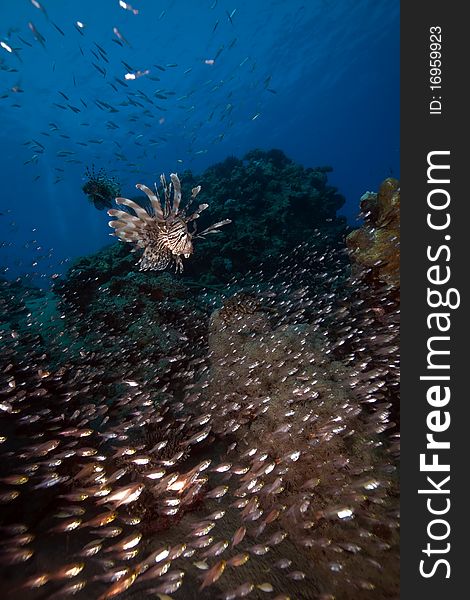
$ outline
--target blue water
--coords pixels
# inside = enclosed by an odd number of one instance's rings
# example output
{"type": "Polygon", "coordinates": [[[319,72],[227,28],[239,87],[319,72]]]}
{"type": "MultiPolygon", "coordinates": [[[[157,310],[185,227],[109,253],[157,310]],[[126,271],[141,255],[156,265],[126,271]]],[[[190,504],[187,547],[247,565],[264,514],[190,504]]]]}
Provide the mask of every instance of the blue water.
{"type": "Polygon", "coordinates": [[[354,225],[360,196],[367,190],[375,190],[386,176],[399,176],[399,3],[395,0],[217,0],[130,0],[138,15],[121,7],[118,0],[41,0],[42,10],[29,0],[3,1],[0,6],[0,102],[2,121],[2,140],[0,220],[0,267],[9,274],[63,272],[69,259],[97,250],[110,241],[107,214],[96,210],[81,191],[87,164],[105,168],[122,182],[122,194],[132,196],[137,182],[152,184],[161,173],[182,172],[189,167],[195,174],[230,155],[241,156],[251,148],[279,148],[303,166],[332,165],[329,181],[347,198],[342,211],[354,225]],[[125,79],[126,73],[147,72],[134,80],[125,79]]]}

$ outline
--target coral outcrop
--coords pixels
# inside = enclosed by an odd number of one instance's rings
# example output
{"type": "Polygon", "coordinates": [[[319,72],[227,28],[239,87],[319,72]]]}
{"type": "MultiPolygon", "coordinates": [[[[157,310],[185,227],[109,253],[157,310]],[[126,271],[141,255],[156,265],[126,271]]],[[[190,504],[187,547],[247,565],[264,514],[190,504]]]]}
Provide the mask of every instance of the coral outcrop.
{"type": "MultiPolygon", "coordinates": [[[[98,255],[100,259],[93,262],[89,257],[82,260],[71,270],[69,279],[58,283],[55,289],[68,331],[73,331],[73,339],[67,349],[68,358],[79,350],[89,356],[96,354],[97,361],[106,347],[111,354],[124,350],[130,354],[134,351],[145,351],[146,360],[135,365],[134,373],[144,377],[165,369],[168,365],[166,357],[173,354],[183,353],[200,339],[206,328],[208,308],[196,300],[191,290],[173,274],[140,273],[132,270],[127,253],[114,263],[114,267],[106,272],[107,258],[121,252],[121,246],[113,246],[98,255]],[[124,269],[125,264],[131,269],[127,273],[124,269]]],[[[107,368],[111,371],[119,372],[120,366],[112,361],[107,368]]]]}
{"type": "Polygon", "coordinates": [[[364,219],[364,225],[350,233],[346,239],[355,273],[369,272],[369,280],[388,285],[395,289],[399,289],[400,283],[399,273],[400,265],[400,190],[399,183],[396,179],[388,178],[381,185],[378,193],[367,192],[361,199],[361,212],[364,219]]]}
{"type": "MultiPolygon", "coordinates": [[[[193,255],[185,264],[185,272],[189,278],[197,278],[200,283],[212,284],[229,281],[232,277],[241,275],[265,262],[265,269],[271,264],[274,272],[277,257],[300,243],[311,241],[314,230],[318,228],[330,239],[342,239],[348,229],[344,217],[338,217],[336,213],[344,203],[344,199],[333,186],[328,185],[327,177],[330,167],[305,168],[289,159],[282,151],[273,149],[269,151],[251,150],[243,158],[229,157],[224,161],[208,168],[201,175],[195,176],[189,170],[180,174],[183,197],[190,197],[192,189],[201,184],[200,200],[210,205],[198,221],[198,230],[203,230],[215,221],[220,222],[231,219],[232,223],[229,227],[222,229],[218,235],[199,241],[193,255]]],[[[142,202],[142,198],[134,197],[136,203],[142,202]]]]}

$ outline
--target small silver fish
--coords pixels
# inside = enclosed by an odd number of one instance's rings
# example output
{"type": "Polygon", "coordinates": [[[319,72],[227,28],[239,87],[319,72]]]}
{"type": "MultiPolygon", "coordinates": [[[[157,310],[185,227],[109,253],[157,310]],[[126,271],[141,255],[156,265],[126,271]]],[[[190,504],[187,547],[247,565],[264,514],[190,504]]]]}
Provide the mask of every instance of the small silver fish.
{"type": "Polygon", "coordinates": [[[224,571],[227,564],[225,560],[222,560],[217,563],[209,570],[204,578],[202,583],[199,590],[201,590],[216,582],[220,578],[224,571]]]}
{"type": "Polygon", "coordinates": [[[138,499],[143,490],[145,486],[141,483],[134,483],[120,488],[103,499],[99,500],[97,504],[113,503],[116,508],[122,505],[131,503],[138,499]]]}

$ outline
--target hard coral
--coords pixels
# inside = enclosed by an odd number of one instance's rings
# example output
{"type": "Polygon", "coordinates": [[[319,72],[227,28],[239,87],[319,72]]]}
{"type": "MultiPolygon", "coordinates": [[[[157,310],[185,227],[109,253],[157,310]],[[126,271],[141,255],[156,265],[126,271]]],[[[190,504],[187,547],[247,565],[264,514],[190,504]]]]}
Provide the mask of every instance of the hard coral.
{"type": "Polygon", "coordinates": [[[399,182],[392,178],[387,178],[381,185],[378,193],[367,193],[361,199],[361,209],[365,222],[362,227],[351,232],[346,239],[349,250],[355,274],[368,271],[370,280],[390,286],[395,289],[399,289],[400,283],[399,275],[400,259],[400,191],[399,182]]]}
{"type": "MultiPolygon", "coordinates": [[[[63,322],[69,331],[74,330],[78,344],[84,345],[89,352],[103,351],[116,352],[115,348],[145,350],[147,362],[136,365],[142,373],[152,370],[148,361],[152,361],[162,367],[167,353],[175,352],[200,335],[200,327],[204,328],[205,313],[195,302],[189,289],[179,280],[170,274],[143,273],[132,271],[133,265],[132,255],[121,245],[114,245],[98,253],[81,259],[72,266],[66,278],[58,281],[54,289],[59,303],[66,316],[63,322]]],[[[119,372],[120,366],[113,363],[108,367],[119,372]]]]}

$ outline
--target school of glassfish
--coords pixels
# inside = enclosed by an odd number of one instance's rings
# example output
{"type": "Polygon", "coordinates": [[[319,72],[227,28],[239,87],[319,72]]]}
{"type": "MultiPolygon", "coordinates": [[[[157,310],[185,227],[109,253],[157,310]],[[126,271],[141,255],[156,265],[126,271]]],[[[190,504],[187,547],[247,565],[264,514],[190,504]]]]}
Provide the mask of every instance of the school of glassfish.
{"type": "MultiPolygon", "coordinates": [[[[275,274],[257,274],[257,283],[230,302],[230,319],[222,308],[213,312],[202,337],[182,340],[176,349],[143,377],[141,367],[151,367],[145,348],[127,347],[114,330],[102,334],[102,351],[66,353],[60,366],[51,364],[32,339],[3,331],[1,422],[1,492],[2,514],[0,559],[9,596],[101,598],[125,597],[135,590],[161,598],[262,598],[380,598],[383,574],[396,568],[398,508],[394,494],[396,444],[388,401],[396,391],[398,376],[396,305],[383,299],[384,315],[377,319],[370,290],[358,283],[340,285],[344,265],[335,248],[321,252],[304,246],[283,260],[275,274]]],[[[64,306],[71,331],[79,325],[71,307],[64,306]]],[[[191,322],[202,317],[189,311],[185,318],[191,322]]]]}

